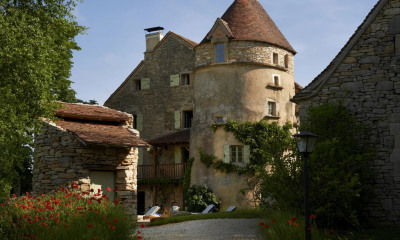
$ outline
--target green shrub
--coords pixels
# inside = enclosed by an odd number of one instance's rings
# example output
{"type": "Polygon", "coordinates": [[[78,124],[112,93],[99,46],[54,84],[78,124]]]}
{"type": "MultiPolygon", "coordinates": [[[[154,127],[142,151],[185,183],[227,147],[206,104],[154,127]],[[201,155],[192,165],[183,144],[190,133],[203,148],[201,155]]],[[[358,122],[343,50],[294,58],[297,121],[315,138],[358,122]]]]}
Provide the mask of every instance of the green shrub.
{"type": "Polygon", "coordinates": [[[360,216],[366,205],[368,199],[372,197],[372,189],[371,184],[375,176],[374,171],[370,168],[373,159],[375,150],[371,146],[369,139],[368,129],[357,122],[352,113],[341,104],[329,104],[327,103],[317,107],[308,108],[308,118],[302,122],[301,129],[309,131],[319,136],[314,151],[309,160],[310,170],[311,197],[310,202],[311,208],[319,217],[319,223],[326,225],[331,225],[344,227],[353,226],[358,227],[360,223],[360,216]]]}
{"type": "Polygon", "coordinates": [[[84,240],[91,240],[132,239],[133,233],[135,226],[133,219],[127,215],[125,209],[116,202],[110,202],[106,195],[99,193],[80,192],[63,188],[48,195],[34,196],[28,194],[18,198],[15,196],[0,204],[0,239],[10,239],[73,240],[77,239],[84,240]]]}
{"type": "Polygon", "coordinates": [[[214,211],[219,211],[220,206],[221,202],[215,195],[206,185],[200,186],[196,185],[192,185],[187,191],[187,193],[185,201],[188,211],[193,212],[200,212],[204,210],[208,205],[213,204],[215,205],[214,211]]]}

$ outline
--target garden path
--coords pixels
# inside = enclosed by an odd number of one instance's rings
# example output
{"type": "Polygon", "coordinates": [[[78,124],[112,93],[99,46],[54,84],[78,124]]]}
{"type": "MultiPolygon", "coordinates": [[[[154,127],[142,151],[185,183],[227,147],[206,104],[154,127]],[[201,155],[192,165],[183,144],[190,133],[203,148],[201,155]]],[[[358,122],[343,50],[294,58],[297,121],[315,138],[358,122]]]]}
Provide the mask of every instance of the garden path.
{"type": "Polygon", "coordinates": [[[263,238],[258,227],[260,220],[254,219],[210,219],[208,220],[197,220],[180,223],[164,225],[161,226],[140,228],[139,231],[141,232],[140,236],[145,240],[227,240],[239,240],[243,239],[250,240],[262,240],[263,238]]]}

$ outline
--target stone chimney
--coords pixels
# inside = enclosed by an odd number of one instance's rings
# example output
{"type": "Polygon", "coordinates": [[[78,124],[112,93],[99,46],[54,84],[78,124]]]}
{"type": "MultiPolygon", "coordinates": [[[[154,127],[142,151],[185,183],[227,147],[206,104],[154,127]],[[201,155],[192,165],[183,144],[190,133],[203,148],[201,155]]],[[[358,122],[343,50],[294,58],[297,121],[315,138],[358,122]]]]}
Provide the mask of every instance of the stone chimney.
{"type": "Polygon", "coordinates": [[[146,38],[146,52],[152,52],[156,45],[162,40],[164,36],[162,32],[161,31],[165,29],[161,27],[155,27],[151,28],[148,28],[143,30],[147,31],[146,38]]]}
{"type": "Polygon", "coordinates": [[[162,32],[155,32],[157,33],[152,33],[146,34],[146,52],[150,52],[153,51],[154,47],[162,40],[164,36],[162,32]]]}

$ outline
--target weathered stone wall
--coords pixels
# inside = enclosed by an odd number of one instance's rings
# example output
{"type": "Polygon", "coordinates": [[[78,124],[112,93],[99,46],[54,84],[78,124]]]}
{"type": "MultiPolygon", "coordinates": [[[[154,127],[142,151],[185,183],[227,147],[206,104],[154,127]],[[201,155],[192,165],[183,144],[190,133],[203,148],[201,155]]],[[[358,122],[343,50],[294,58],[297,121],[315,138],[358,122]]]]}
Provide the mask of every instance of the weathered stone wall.
{"type": "Polygon", "coordinates": [[[353,48],[332,75],[316,96],[300,103],[300,121],[306,117],[306,111],[309,106],[318,105],[324,102],[343,101],[344,105],[353,112],[356,117],[361,123],[371,127],[371,141],[377,149],[377,156],[372,166],[378,171],[378,176],[375,180],[375,184],[377,197],[371,200],[366,214],[372,221],[383,224],[400,224],[400,68],[398,64],[400,60],[400,0],[390,0],[366,30],[353,48]]]}
{"type": "MultiPolygon", "coordinates": [[[[286,50],[267,43],[252,41],[233,41],[228,42],[228,57],[226,62],[235,63],[255,63],[264,64],[271,67],[275,67],[282,71],[286,71],[293,76],[294,72],[294,55],[290,52],[286,50]],[[273,64],[272,57],[273,59],[273,53],[278,53],[278,64],[273,64]],[[285,62],[285,55],[288,59],[288,66],[286,69],[285,62]]],[[[206,66],[214,64],[214,48],[212,43],[207,43],[196,46],[196,67],[206,66]]]]}
{"type": "MultiPolygon", "coordinates": [[[[162,43],[152,52],[148,54],[144,62],[130,78],[126,84],[105,104],[108,107],[135,115],[138,114],[143,114],[143,131],[141,131],[141,138],[146,141],[177,131],[174,126],[174,112],[180,110],[191,110],[194,108],[193,95],[193,80],[192,71],[194,67],[194,51],[192,46],[174,34],[167,34],[162,43]],[[170,87],[170,75],[183,73],[191,73],[190,85],[182,85],[174,87],[170,87]],[[142,78],[150,78],[150,89],[139,91],[135,90],[135,80],[139,80],[142,78]]],[[[152,159],[151,154],[143,154],[144,158],[143,164],[152,164],[152,159]]],[[[168,158],[166,160],[162,162],[169,162],[168,158]]]]}
{"type": "Polygon", "coordinates": [[[47,193],[62,186],[65,186],[75,182],[79,183],[82,191],[89,191],[91,182],[89,175],[91,170],[96,171],[110,171],[115,172],[116,176],[115,184],[118,191],[116,193],[116,199],[127,206],[131,214],[136,214],[137,166],[137,156],[138,150],[135,148],[114,148],[104,147],[86,146],[75,138],[74,135],[57,127],[52,123],[44,123],[40,134],[35,139],[35,154],[33,174],[33,191],[36,193],[47,193]]]}

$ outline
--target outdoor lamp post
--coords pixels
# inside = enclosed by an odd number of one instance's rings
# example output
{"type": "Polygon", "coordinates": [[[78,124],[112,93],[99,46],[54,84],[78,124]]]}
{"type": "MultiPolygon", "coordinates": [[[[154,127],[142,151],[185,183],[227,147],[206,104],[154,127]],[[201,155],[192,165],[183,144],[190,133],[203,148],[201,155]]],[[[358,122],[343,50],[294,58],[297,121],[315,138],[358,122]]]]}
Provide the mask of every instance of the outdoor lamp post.
{"type": "Polygon", "coordinates": [[[308,166],[307,162],[309,154],[312,153],[316,140],[318,136],[314,134],[307,132],[301,132],[298,134],[293,135],[296,139],[299,152],[302,153],[304,161],[304,189],[305,195],[304,199],[305,205],[305,232],[306,240],[311,240],[310,214],[309,197],[309,189],[308,166]]]}

